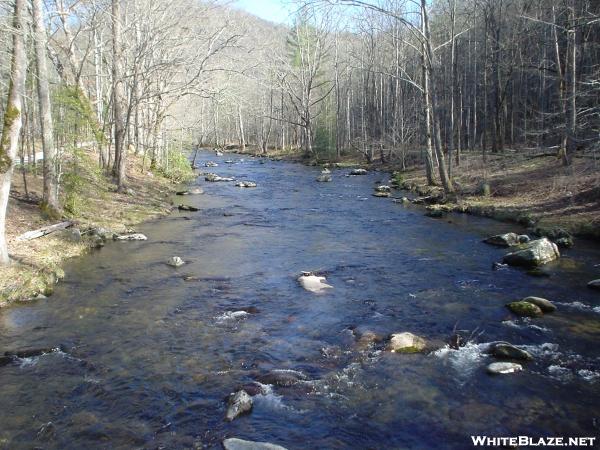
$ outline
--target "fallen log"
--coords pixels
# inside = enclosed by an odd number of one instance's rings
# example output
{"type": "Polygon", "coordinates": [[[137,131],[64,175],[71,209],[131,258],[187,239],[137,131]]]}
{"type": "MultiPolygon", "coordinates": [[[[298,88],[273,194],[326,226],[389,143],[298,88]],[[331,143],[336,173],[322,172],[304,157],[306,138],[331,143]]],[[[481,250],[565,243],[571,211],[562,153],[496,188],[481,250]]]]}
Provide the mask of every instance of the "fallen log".
{"type": "Polygon", "coordinates": [[[17,237],[15,241],[26,241],[34,239],[45,236],[59,230],[65,229],[73,225],[73,221],[67,221],[40,228],[36,230],[29,231],[17,237]]]}

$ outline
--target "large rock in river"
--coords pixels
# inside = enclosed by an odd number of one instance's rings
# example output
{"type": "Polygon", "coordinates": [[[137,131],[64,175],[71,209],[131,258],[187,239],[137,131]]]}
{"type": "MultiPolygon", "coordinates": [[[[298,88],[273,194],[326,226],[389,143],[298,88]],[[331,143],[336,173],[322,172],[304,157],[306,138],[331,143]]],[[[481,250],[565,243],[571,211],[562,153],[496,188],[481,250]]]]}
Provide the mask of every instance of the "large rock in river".
{"type": "Polygon", "coordinates": [[[326,278],[321,276],[317,276],[310,272],[303,272],[301,276],[298,279],[298,281],[303,288],[308,291],[314,293],[320,293],[324,291],[333,287],[325,282],[326,278]]]}
{"type": "Polygon", "coordinates": [[[560,257],[560,254],[557,245],[553,243],[546,238],[541,238],[543,239],[534,240],[526,244],[524,244],[522,248],[511,253],[506,254],[503,259],[503,262],[515,266],[532,267],[545,264],[554,260],[560,257]]]}
{"type": "Polygon", "coordinates": [[[520,316],[531,317],[542,317],[543,313],[542,309],[538,306],[532,303],[525,301],[519,301],[517,302],[512,302],[507,304],[506,307],[516,314],[520,316]]]}
{"type": "Polygon", "coordinates": [[[537,306],[545,313],[550,313],[556,311],[556,306],[550,301],[546,299],[534,296],[530,296],[522,299],[523,302],[527,302],[533,304],[537,306]]]}
{"type": "Polygon", "coordinates": [[[251,396],[243,390],[230,394],[227,405],[226,420],[231,421],[243,414],[249,413],[252,409],[253,405],[253,401],[251,396]]]}
{"type": "Polygon", "coordinates": [[[426,341],[422,338],[409,332],[400,333],[392,334],[390,341],[388,345],[388,349],[393,352],[400,353],[417,353],[423,351],[426,347],[426,341]]]}
{"type": "Polygon", "coordinates": [[[600,279],[596,279],[589,282],[587,285],[589,288],[597,290],[600,290],[600,279]]]}
{"type": "Polygon", "coordinates": [[[504,247],[509,247],[517,245],[520,243],[519,235],[511,232],[511,233],[500,234],[486,238],[483,242],[493,245],[504,247]]]}
{"type": "Polygon", "coordinates": [[[223,446],[225,450],[287,450],[284,447],[266,442],[257,442],[244,440],[236,438],[228,438],[223,441],[223,446]]]}
{"type": "Polygon", "coordinates": [[[504,358],[522,360],[532,360],[533,356],[528,352],[517,347],[511,344],[502,342],[496,344],[491,348],[490,352],[494,357],[499,358],[504,358]]]}
{"type": "Polygon", "coordinates": [[[487,368],[487,372],[494,375],[503,374],[508,374],[517,372],[523,369],[521,365],[516,363],[506,362],[496,362],[491,364],[487,368]]]}

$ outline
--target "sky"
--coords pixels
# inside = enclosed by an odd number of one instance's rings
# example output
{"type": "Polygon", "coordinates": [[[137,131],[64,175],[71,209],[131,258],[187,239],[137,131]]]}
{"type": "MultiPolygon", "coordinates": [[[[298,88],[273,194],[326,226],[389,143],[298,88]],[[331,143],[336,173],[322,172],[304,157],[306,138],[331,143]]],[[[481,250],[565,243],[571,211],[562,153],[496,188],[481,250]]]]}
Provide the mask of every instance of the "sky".
{"type": "Polygon", "coordinates": [[[289,23],[290,20],[288,7],[289,9],[290,7],[285,0],[236,0],[233,4],[237,7],[266,20],[277,23],[289,23]]]}

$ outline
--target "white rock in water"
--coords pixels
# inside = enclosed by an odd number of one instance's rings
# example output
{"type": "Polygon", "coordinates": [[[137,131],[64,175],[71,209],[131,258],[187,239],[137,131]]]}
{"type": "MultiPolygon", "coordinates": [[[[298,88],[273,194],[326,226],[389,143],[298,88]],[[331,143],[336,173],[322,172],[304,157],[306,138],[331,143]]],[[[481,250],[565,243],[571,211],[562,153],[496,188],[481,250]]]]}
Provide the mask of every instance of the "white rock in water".
{"type": "Polygon", "coordinates": [[[135,233],[131,234],[121,235],[115,237],[115,240],[122,241],[143,241],[147,240],[147,238],[144,234],[140,233],[135,233]]]}
{"type": "Polygon", "coordinates": [[[223,446],[225,450],[288,450],[281,446],[273,444],[266,442],[257,442],[244,440],[236,438],[230,438],[223,440],[223,446]]]}
{"type": "Polygon", "coordinates": [[[353,169],[350,173],[350,175],[365,175],[367,174],[367,170],[362,168],[356,168],[358,169],[353,169]]]}
{"type": "Polygon", "coordinates": [[[252,409],[253,405],[253,401],[251,397],[243,390],[231,394],[228,400],[228,406],[226,414],[226,420],[231,421],[243,414],[249,413],[252,409]]]}
{"type": "Polygon", "coordinates": [[[518,372],[523,370],[523,368],[520,364],[508,362],[496,362],[487,366],[487,372],[491,374],[508,374],[518,372]]]}
{"type": "Polygon", "coordinates": [[[177,256],[172,256],[167,262],[167,264],[174,267],[178,267],[184,265],[185,263],[181,258],[177,256]]]}
{"type": "Polygon", "coordinates": [[[389,350],[393,352],[400,353],[416,353],[422,351],[426,348],[426,341],[422,338],[409,332],[404,332],[402,333],[397,333],[392,335],[388,346],[389,350]]]}
{"type": "Polygon", "coordinates": [[[235,186],[245,188],[252,188],[257,187],[257,183],[256,183],[252,181],[240,181],[236,183],[235,186]]]}
{"type": "Polygon", "coordinates": [[[319,293],[326,289],[334,288],[325,282],[327,278],[323,277],[317,276],[309,272],[304,272],[298,279],[298,281],[303,288],[308,291],[315,293],[319,293]]]}
{"type": "Polygon", "coordinates": [[[324,168],[321,172],[321,174],[330,174],[331,172],[328,168],[324,168]]]}

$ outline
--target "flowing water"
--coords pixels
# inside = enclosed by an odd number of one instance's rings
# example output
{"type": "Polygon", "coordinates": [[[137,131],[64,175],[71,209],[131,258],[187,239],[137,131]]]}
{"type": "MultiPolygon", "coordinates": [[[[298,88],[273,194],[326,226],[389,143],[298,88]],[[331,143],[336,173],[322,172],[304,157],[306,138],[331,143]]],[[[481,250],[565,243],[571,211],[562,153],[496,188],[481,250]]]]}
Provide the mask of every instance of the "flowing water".
{"type": "Polygon", "coordinates": [[[54,347],[58,350],[0,367],[0,448],[88,449],[97,448],[219,448],[224,436],[271,442],[293,449],[335,449],[470,448],[472,435],[507,436],[597,436],[600,425],[600,296],[586,287],[587,281],[600,277],[600,249],[581,240],[558,261],[544,267],[547,277],[533,277],[518,269],[490,269],[505,251],[480,242],[484,236],[515,227],[483,219],[453,214],[442,220],[425,217],[422,210],[371,196],[375,181],[387,181],[384,174],[348,177],[347,170],[334,170],[332,183],[316,183],[319,170],[301,165],[204,152],[200,159],[218,161],[219,167],[205,170],[258,182],[257,189],[239,189],[231,183],[198,181],[206,194],[175,199],[201,208],[199,212],[180,212],[138,228],[150,238],[145,242],[116,242],[66,265],[66,278],[49,299],[0,311],[0,350],[54,347]],[[226,395],[275,368],[301,371],[305,380],[291,387],[265,386],[264,393],[254,397],[254,411],[231,422],[224,421],[226,395]],[[502,339],[526,347],[535,357],[519,374],[493,377],[484,371],[492,359],[481,352],[483,343],[502,339]],[[369,330],[382,336],[406,330],[423,336],[440,349],[425,354],[403,355],[382,351],[382,345],[357,342],[357,337],[369,330]],[[533,320],[515,319],[503,304],[528,295],[544,296],[558,303],[558,312],[533,320]],[[319,296],[303,290],[295,280],[302,270],[321,271],[334,288],[319,296]],[[443,346],[456,326],[474,341],[458,351],[443,346]],[[177,269],[164,264],[174,254],[188,263],[177,269]]]}

